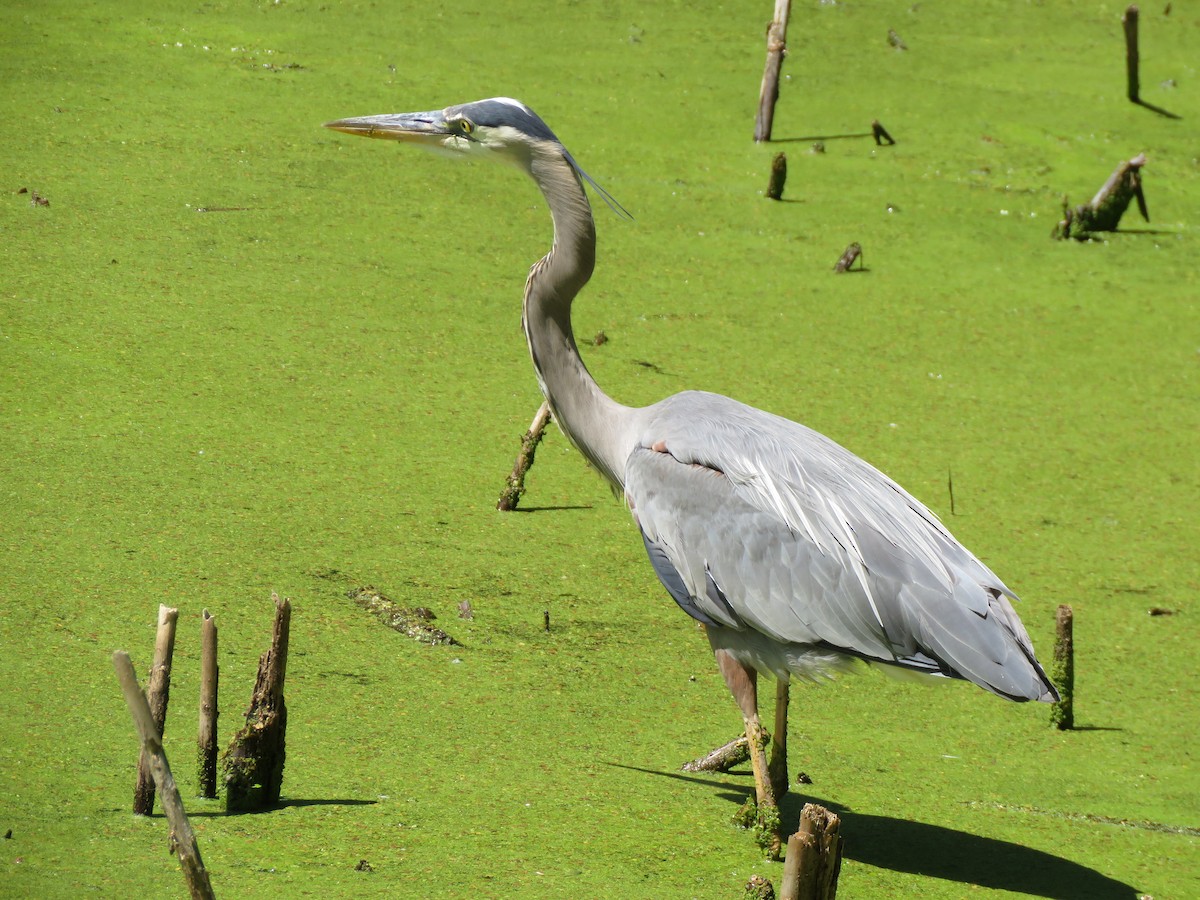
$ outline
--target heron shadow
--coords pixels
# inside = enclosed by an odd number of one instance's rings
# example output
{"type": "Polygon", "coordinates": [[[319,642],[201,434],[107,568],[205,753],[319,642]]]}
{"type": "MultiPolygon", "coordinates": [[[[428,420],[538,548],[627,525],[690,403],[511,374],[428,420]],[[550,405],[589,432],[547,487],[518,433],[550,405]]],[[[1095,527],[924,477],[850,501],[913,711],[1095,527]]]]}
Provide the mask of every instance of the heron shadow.
{"type": "Polygon", "coordinates": [[[525,513],[550,512],[563,511],[589,510],[594,508],[588,503],[584,505],[557,505],[535,506],[519,506],[510,512],[525,513]]]}
{"type": "MultiPolygon", "coordinates": [[[[845,858],[883,869],[1058,900],[1074,900],[1083,896],[1096,900],[1136,900],[1140,893],[1134,888],[1078,863],[1040,850],[1007,841],[922,822],[857,812],[818,797],[790,792],[779,806],[785,834],[796,830],[804,803],[818,803],[840,816],[845,858]]],[[[618,767],[707,786],[732,803],[740,806],[754,791],[694,776],[611,763],[618,767]]],[[[730,775],[751,774],[736,769],[730,775]]]]}

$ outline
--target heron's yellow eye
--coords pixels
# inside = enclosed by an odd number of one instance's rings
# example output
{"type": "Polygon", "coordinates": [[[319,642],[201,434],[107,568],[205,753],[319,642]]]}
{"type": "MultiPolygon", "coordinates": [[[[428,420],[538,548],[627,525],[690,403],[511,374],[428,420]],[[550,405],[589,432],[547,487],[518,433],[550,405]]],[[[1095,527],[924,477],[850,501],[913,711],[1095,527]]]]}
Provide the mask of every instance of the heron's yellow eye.
{"type": "Polygon", "coordinates": [[[465,135],[470,135],[473,131],[475,126],[471,121],[465,118],[459,118],[452,122],[453,127],[461,133],[465,135]]]}

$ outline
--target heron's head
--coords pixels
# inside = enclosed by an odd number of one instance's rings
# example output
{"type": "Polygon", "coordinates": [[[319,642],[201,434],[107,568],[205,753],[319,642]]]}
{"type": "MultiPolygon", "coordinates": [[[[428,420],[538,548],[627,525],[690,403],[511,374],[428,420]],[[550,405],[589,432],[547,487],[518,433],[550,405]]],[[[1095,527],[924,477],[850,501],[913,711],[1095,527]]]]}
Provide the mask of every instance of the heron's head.
{"type": "Polygon", "coordinates": [[[534,153],[565,153],[562,144],[539,116],[521,102],[508,98],[493,98],[449,107],[439,111],[378,115],[349,118],[327,123],[326,127],[346,133],[405,142],[435,150],[459,154],[492,156],[526,166],[534,153]]]}
{"type": "Polygon", "coordinates": [[[563,159],[584,179],[592,185],[619,215],[629,217],[628,213],[583,171],[544,121],[526,105],[514,99],[500,97],[452,106],[436,111],[352,117],[326,123],[326,127],[345,133],[399,141],[446,153],[489,157],[514,164],[528,173],[537,158],[563,159]]]}

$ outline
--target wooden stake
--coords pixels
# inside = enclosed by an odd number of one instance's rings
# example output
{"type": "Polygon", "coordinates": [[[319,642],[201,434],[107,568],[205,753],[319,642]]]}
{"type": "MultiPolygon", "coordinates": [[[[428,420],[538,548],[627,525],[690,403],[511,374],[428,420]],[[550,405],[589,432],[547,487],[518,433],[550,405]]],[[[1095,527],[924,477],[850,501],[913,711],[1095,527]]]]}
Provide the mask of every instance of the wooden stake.
{"type": "MultiPolygon", "coordinates": [[[[163,735],[169,697],[170,675],[178,610],[160,604],[153,665],[148,682],[147,697],[158,737],[163,735]]],[[[155,785],[148,757],[144,750],[139,759],[133,807],[133,813],[140,815],[150,815],[154,809],[155,785]]]]}
{"type": "Polygon", "coordinates": [[[790,11],[790,0],[775,0],[774,17],[767,30],[767,57],[760,92],[760,100],[755,125],[754,142],[770,141],[771,137],[775,104],[778,98],[778,86],[781,68],[786,51],[786,32],[790,11]]]}
{"type": "Polygon", "coordinates": [[[1138,22],[1139,10],[1137,5],[1129,5],[1122,17],[1126,46],[1127,88],[1127,95],[1129,100],[1134,103],[1140,103],[1138,31],[1138,22]]]}
{"type": "Polygon", "coordinates": [[[839,817],[823,807],[810,803],[803,807],[798,831],[789,838],[779,900],[835,900],[842,853],[842,842],[839,817]]]}
{"type": "Polygon", "coordinates": [[[524,480],[527,473],[533,464],[537,447],[543,438],[545,429],[551,419],[551,413],[548,401],[543,401],[536,414],[529,429],[522,438],[521,448],[511,473],[497,503],[497,509],[503,511],[511,511],[517,508],[520,498],[525,491],[524,480]]]}
{"type": "Polygon", "coordinates": [[[1051,721],[1059,730],[1070,730],[1074,727],[1073,708],[1074,674],[1073,657],[1073,608],[1065,604],[1058,607],[1056,615],[1056,637],[1051,676],[1052,680],[1059,691],[1060,699],[1052,704],[1051,721]]]}
{"type": "Polygon", "coordinates": [[[781,201],[787,174],[787,164],[786,155],[781,152],[773,158],[768,188],[766,194],[768,199],[781,201]]]}
{"type": "Polygon", "coordinates": [[[200,795],[209,799],[217,798],[216,768],[217,752],[218,686],[219,670],[217,659],[217,629],[215,620],[206,608],[203,612],[201,635],[201,676],[199,714],[197,766],[200,795]]]}
{"type": "Polygon", "coordinates": [[[233,811],[267,808],[279,803],[284,769],[287,714],[283,693],[289,639],[291,607],[289,599],[280,600],[273,592],[272,597],[276,607],[271,646],[261,657],[255,686],[245,725],[235,736],[224,758],[226,810],[233,811]]]}
{"type": "Polygon", "coordinates": [[[146,698],[142,692],[128,654],[122,650],[113,653],[113,663],[130,713],[141,740],[142,754],[147,758],[161,797],[162,805],[168,821],[173,852],[177,853],[191,896],[196,900],[214,900],[213,890],[163,748],[158,727],[146,698]]]}

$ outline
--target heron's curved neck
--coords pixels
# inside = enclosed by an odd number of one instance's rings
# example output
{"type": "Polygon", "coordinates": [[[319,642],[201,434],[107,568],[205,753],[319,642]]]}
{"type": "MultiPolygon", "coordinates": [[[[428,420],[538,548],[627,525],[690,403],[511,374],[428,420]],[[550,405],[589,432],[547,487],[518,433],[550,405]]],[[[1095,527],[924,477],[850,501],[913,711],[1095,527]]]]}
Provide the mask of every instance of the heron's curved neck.
{"type": "Polygon", "coordinates": [[[591,209],[579,177],[561,153],[536,152],[529,169],[550,207],[555,234],[551,251],[531,268],[524,294],[523,324],[537,377],[557,421],[570,440],[613,485],[623,486],[625,461],[632,448],[628,444],[629,409],[613,401],[600,389],[581,359],[573,333],[570,314],[573,299],[591,277],[595,261],[596,235],[591,209]]]}

